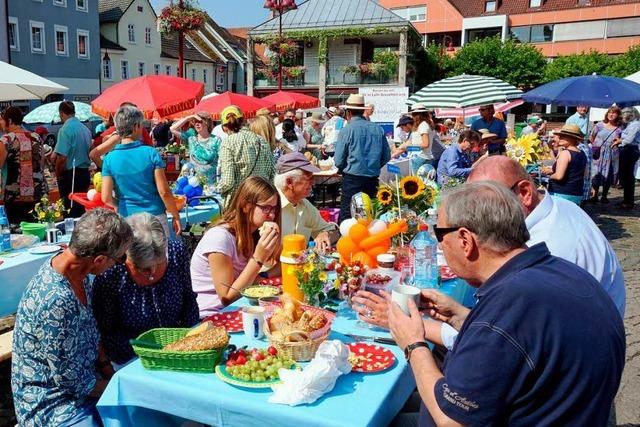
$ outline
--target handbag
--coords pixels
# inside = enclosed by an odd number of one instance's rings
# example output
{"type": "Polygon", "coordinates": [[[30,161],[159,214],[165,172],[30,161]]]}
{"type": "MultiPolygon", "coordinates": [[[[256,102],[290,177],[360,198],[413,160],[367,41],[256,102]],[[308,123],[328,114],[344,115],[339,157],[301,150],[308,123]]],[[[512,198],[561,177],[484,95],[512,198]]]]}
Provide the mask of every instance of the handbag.
{"type": "Polygon", "coordinates": [[[618,127],[616,127],[603,141],[601,145],[596,147],[593,147],[592,152],[592,156],[593,160],[597,160],[600,158],[602,145],[604,145],[609,138],[618,130],[618,127]]]}

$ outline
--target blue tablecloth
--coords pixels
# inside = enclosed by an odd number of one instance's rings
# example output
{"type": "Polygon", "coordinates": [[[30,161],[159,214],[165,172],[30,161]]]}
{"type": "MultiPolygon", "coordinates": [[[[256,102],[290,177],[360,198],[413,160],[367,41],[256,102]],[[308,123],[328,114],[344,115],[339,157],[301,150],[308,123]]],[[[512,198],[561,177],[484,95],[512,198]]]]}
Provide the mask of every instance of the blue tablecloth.
{"type": "MultiPolygon", "coordinates": [[[[0,266],[0,318],[15,313],[22,294],[27,285],[33,276],[43,263],[51,256],[50,254],[40,255],[34,255],[29,253],[26,249],[16,251],[12,251],[5,256],[0,255],[0,260],[4,261],[0,266]]],[[[189,220],[191,224],[207,221],[218,214],[219,210],[215,205],[206,205],[210,208],[206,210],[196,210],[190,207],[188,212],[189,220]]],[[[183,209],[180,213],[182,225],[185,226],[187,212],[183,209]]]]}
{"type": "MultiPolygon", "coordinates": [[[[240,427],[267,426],[343,427],[386,426],[395,417],[415,388],[415,381],[400,349],[396,346],[384,346],[393,352],[398,362],[390,369],[377,375],[353,373],[339,377],[334,389],[313,404],[292,407],[267,403],[268,398],[273,392],[269,389],[256,390],[239,388],[227,384],[218,379],[215,374],[201,374],[145,370],[137,359],[116,373],[98,403],[98,408],[105,426],[178,426],[187,419],[219,427],[236,426],[240,427]]],[[[330,339],[338,339],[345,342],[353,341],[343,334],[349,333],[372,336],[390,336],[385,332],[374,331],[357,326],[354,312],[341,310],[333,323],[330,339]]],[[[467,284],[459,280],[450,280],[443,284],[443,291],[457,297],[464,294],[467,284]]],[[[264,348],[269,344],[264,340],[250,340],[242,334],[232,334],[231,343],[239,346],[246,345],[264,348]]]]}

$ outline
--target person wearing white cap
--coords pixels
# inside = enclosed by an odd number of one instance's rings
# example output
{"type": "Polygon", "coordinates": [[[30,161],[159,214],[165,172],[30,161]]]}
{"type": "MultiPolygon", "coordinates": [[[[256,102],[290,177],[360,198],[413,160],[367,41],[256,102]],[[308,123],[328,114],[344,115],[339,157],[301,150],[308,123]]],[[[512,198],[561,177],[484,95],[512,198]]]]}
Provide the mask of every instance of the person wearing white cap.
{"type": "Polygon", "coordinates": [[[350,204],[352,196],[359,192],[363,192],[374,198],[377,189],[380,170],[390,159],[390,149],[383,130],[380,126],[363,118],[365,107],[364,96],[359,94],[351,94],[342,108],[346,109],[349,125],[340,132],[335,147],[335,165],[343,176],[340,217],[340,221],[351,217],[350,204]]]}

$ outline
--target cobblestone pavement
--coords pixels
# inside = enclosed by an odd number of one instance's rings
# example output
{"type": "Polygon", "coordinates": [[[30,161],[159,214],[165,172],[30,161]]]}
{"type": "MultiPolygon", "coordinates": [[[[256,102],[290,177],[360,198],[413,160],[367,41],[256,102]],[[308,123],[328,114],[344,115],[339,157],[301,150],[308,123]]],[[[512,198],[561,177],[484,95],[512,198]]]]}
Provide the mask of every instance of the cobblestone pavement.
{"type": "Polygon", "coordinates": [[[615,419],[610,422],[610,426],[640,426],[640,245],[639,241],[640,235],[640,185],[636,185],[636,207],[631,211],[620,210],[615,204],[621,200],[621,190],[612,190],[610,196],[611,204],[600,204],[588,205],[584,208],[592,217],[609,240],[616,252],[624,271],[626,288],[626,303],[625,322],[627,348],[626,353],[626,364],[621,383],[615,403],[615,419]]]}
{"type": "MultiPolygon", "coordinates": [[[[625,211],[616,207],[616,203],[621,201],[621,192],[613,189],[610,195],[611,204],[600,204],[588,205],[585,209],[592,217],[609,240],[616,251],[624,271],[627,291],[627,299],[625,321],[627,347],[626,356],[626,364],[621,384],[615,403],[615,413],[609,425],[625,427],[640,426],[640,244],[637,240],[640,236],[640,184],[636,189],[637,207],[631,211],[625,211]]],[[[10,386],[10,361],[0,362],[0,426],[11,426],[15,424],[10,386]]]]}

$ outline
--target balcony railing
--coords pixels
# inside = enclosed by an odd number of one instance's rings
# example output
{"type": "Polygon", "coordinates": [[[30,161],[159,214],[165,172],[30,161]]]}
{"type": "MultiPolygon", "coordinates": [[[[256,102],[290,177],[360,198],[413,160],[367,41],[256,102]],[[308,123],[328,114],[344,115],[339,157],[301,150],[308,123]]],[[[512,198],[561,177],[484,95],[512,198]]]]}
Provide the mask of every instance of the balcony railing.
{"type": "MultiPolygon", "coordinates": [[[[379,75],[377,76],[371,75],[349,74],[338,72],[334,75],[328,73],[327,78],[327,86],[382,85],[397,85],[397,76],[379,75]]],[[[283,78],[282,86],[287,87],[317,87],[319,84],[316,78],[314,81],[305,80],[304,75],[296,78],[283,78]]],[[[267,78],[256,78],[254,82],[255,87],[277,87],[278,83],[277,79],[267,78]]]]}

